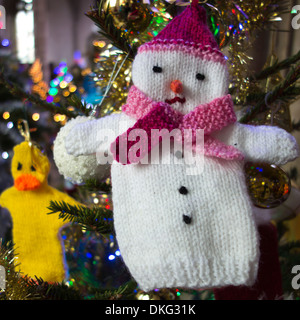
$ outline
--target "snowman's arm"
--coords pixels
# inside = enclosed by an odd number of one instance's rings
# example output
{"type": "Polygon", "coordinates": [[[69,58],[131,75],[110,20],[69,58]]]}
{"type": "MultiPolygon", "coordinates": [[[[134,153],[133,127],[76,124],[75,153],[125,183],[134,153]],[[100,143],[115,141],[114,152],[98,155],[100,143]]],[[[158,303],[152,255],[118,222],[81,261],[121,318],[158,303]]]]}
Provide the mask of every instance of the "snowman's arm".
{"type": "Polygon", "coordinates": [[[242,151],[247,161],[257,161],[266,162],[278,165],[284,164],[295,159],[299,156],[299,147],[294,137],[283,129],[273,126],[254,126],[237,123],[229,126],[221,131],[215,136],[220,140],[229,145],[231,145],[242,151]]]}
{"type": "Polygon", "coordinates": [[[135,120],[125,115],[120,113],[121,114],[115,114],[75,125],[70,131],[65,141],[65,146],[68,153],[75,156],[84,155],[94,154],[98,152],[109,152],[109,148],[111,143],[116,139],[118,135],[126,131],[135,121],[135,120]]]}

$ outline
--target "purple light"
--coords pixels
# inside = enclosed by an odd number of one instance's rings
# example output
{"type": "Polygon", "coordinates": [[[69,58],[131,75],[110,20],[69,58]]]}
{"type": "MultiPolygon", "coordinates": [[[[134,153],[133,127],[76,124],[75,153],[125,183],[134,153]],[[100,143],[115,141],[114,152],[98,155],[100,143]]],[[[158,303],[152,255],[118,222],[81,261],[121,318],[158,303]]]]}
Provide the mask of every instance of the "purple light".
{"type": "Polygon", "coordinates": [[[74,54],[74,60],[78,60],[81,59],[81,52],[79,51],[75,51],[74,54]]]}
{"type": "Polygon", "coordinates": [[[61,61],[63,62],[60,62],[59,67],[62,68],[67,66],[67,63],[65,61],[61,61]]]}
{"type": "Polygon", "coordinates": [[[71,82],[73,80],[73,76],[71,74],[67,74],[64,79],[66,82],[71,82]]]}
{"type": "Polygon", "coordinates": [[[48,96],[46,99],[46,100],[48,103],[52,103],[54,100],[55,99],[51,96],[48,96]]]}
{"type": "Polygon", "coordinates": [[[3,39],[2,42],[2,46],[4,47],[8,47],[10,45],[10,41],[7,39],[3,39]]]}
{"type": "Polygon", "coordinates": [[[59,74],[60,72],[60,67],[56,67],[54,70],[55,75],[56,74],[59,74]]]}

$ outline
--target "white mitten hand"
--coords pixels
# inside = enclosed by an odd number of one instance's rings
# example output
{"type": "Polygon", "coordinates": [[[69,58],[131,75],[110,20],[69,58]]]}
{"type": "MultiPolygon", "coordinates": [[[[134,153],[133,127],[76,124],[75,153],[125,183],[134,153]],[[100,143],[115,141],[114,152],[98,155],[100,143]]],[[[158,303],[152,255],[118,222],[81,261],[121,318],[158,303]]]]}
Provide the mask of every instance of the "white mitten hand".
{"type": "Polygon", "coordinates": [[[65,147],[68,154],[75,156],[91,154],[94,152],[89,152],[89,144],[87,143],[88,139],[88,128],[90,127],[90,123],[94,121],[88,121],[84,123],[79,123],[72,127],[69,132],[65,139],[65,147]]]}
{"type": "Polygon", "coordinates": [[[79,139],[77,142],[78,137],[69,134],[73,127],[85,122],[91,121],[91,118],[82,116],[77,117],[77,118],[69,120],[66,125],[61,128],[54,142],[53,155],[54,153],[54,160],[60,174],[62,174],[66,179],[71,181],[74,183],[82,183],[88,179],[94,178],[103,179],[109,176],[110,172],[110,166],[98,166],[96,155],[89,155],[75,156],[66,151],[66,141],[69,149],[75,150],[78,145],[80,144],[79,139]]]}
{"type": "Polygon", "coordinates": [[[259,126],[247,125],[236,123],[225,128],[216,134],[215,136],[222,141],[237,148],[242,151],[247,161],[257,161],[266,162],[278,165],[282,165],[297,158],[299,155],[299,148],[295,138],[291,134],[280,128],[273,126],[259,126]]]}
{"type": "Polygon", "coordinates": [[[275,146],[276,150],[274,153],[274,159],[273,163],[277,165],[282,165],[290,161],[292,161],[299,157],[299,147],[295,138],[289,133],[282,129],[278,128],[277,129],[276,144],[275,146]]]}

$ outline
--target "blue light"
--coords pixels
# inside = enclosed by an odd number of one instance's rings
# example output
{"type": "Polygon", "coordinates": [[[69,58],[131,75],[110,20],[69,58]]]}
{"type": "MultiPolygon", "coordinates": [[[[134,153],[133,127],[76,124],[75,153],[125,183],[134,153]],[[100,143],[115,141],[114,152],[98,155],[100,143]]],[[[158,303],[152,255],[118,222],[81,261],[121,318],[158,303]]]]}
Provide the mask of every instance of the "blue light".
{"type": "Polygon", "coordinates": [[[4,47],[8,47],[10,45],[10,41],[7,39],[3,39],[2,42],[2,46],[4,47]]]}
{"type": "Polygon", "coordinates": [[[120,250],[116,250],[115,253],[116,256],[120,256],[121,252],[120,254],[120,250]]]}
{"type": "Polygon", "coordinates": [[[79,51],[75,51],[74,54],[74,59],[77,60],[81,59],[81,52],[79,51]]]}
{"type": "Polygon", "coordinates": [[[8,130],[9,129],[13,128],[14,124],[13,126],[13,122],[8,122],[7,125],[8,130]]]}
{"type": "Polygon", "coordinates": [[[55,73],[53,74],[59,74],[60,72],[60,67],[56,67],[53,72],[55,73]]]}
{"type": "Polygon", "coordinates": [[[111,261],[115,259],[116,258],[115,255],[112,254],[108,256],[108,259],[111,261]]]}
{"type": "Polygon", "coordinates": [[[92,254],[88,252],[87,254],[86,252],[86,257],[88,258],[92,258],[92,254]]]}
{"type": "Polygon", "coordinates": [[[243,28],[243,26],[240,22],[239,24],[239,29],[242,30],[243,28]]]}
{"type": "Polygon", "coordinates": [[[66,74],[65,78],[63,79],[67,82],[71,82],[73,80],[73,76],[70,74],[66,74]]]}

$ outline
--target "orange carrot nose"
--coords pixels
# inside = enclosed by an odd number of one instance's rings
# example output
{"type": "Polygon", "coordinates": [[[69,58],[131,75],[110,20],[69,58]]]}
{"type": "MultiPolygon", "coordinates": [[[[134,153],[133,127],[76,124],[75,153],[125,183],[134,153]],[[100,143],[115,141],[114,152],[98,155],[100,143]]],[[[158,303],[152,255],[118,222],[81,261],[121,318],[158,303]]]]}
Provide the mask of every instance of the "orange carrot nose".
{"type": "Polygon", "coordinates": [[[41,183],[37,178],[30,174],[23,174],[21,175],[15,179],[14,184],[15,188],[20,191],[32,190],[36,189],[40,187],[41,183]]]}
{"type": "Polygon", "coordinates": [[[172,81],[170,87],[173,92],[178,94],[182,92],[183,90],[183,86],[181,82],[182,81],[177,80],[173,80],[175,81],[172,81]]]}

